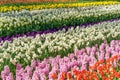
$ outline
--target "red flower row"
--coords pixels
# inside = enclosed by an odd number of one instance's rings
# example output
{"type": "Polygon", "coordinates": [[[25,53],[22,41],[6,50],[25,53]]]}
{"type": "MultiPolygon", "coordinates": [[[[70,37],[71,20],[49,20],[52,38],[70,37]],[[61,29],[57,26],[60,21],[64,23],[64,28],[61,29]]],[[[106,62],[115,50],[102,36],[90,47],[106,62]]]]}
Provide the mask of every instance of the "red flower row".
{"type": "MultiPolygon", "coordinates": [[[[83,70],[81,71],[77,69],[73,69],[72,71],[65,73],[67,72],[62,72],[60,80],[102,80],[100,79],[105,80],[113,80],[114,78],[118,78],[116,79],[120,78],[120,71],[117,71],[117,68],[119,67],[113,67],[113,63],[116,62],[118,62],[120,59],[120,55],[116,55],[114,56],[109,59],[105,61],[106,60],[101,60],[95,63],[94,66],[90,66],[89,69],[90,70],[83,70]]],[[[57,73],[53,73],[52,77],[53,79],[54,80],[58,79],[57,78],[57,73]]]]}

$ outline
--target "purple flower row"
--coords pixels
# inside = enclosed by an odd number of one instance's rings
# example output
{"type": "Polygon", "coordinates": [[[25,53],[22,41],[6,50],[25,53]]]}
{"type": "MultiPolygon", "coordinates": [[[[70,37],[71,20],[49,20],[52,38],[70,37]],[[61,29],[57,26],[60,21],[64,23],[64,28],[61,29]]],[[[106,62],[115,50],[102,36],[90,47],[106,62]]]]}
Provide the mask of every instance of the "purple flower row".
{"type": "MultiPolygon", "coordinates": [[[[49,59],[45,59],[42,61],[38,60],[34,61],[33,60],[30,66],[29,65],[24,68],[23,68],[21,64],[17,64],[16,67],[16,80],[52,80],[52,75],[53,73],[57,73],[58,75],[58,80],[60,80],[61,74],[63,72],[67,72],[75,68],[77,68],[81,70],[87,70],[88,66],[93,66],[96,62],[100,60],[104,60],[108,59],[113,56],[116,55],[120,55],[120,40],[113,40],[112,42],[111,40],[110,46],[105,40],[105,42],[100,45],[101,46],[96,45],[91,48],[92,47],[87,47],[83,49],[79,50],[75,50],[74,53],[68,55],[68,57],[65,57],[61,58],[60,55],[59,55],[54,58],[50,57],[49,59]]],[[[3,71],[1,73],[2,79],[5,80],[14,80],[13,75],[10,71],[9,67],[7,66],[5,66],[3,71]]],[[[113,63],[113,66],[118,66],[117,62],[116,62],[113,63]]],[[[119,60],[120,62],[120,59],[119,60]]]]}
{"type": "MultiPolygon", "coordinates": [[[[43,31],[39,31],[35,32],[36,31],[25,33],[27,34],[21,34],[13,35],[11,38],[10,36],[4,37],[0,37],[0,43],[2,41],[6,41],[7,40],[11,42],[13,42],[11,41],[15,38],[22,37],[26,35],[27,36],[31,36],[35,37],[37,34],[41,35],[42,34],[53,33],[58,31],[61,30],[65,29],[66,31],[70,28],[73,27],[73,26],[65,26],[67,27],[63,27],[56,29],[47,30],[43,31]]],[[[81,27],[88,27],[90,25],[100,24],[104,22],[111,22],[120,20],[118,17],[117,19],[113,19],[105,21],[97,22],[87,23],[79,25],[81,27]]],[[[74,28],[78,27],[76,26],[75,25],[74,28]]]]}

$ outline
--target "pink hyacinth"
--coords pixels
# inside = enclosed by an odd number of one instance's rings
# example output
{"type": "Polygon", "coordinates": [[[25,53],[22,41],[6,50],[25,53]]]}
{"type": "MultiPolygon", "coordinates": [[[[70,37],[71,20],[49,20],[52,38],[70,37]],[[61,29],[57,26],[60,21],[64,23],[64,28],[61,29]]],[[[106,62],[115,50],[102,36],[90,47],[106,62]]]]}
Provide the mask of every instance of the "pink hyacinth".
{"type": "MultiPolygon", "coordinates": [[[[45,58],[43,61],[38,60],[34,61],[33,60],[30,66],[26,66],[24,69],[21,64],[17,64],[16,67],[16,80],[46,80],[48,78],[52,80],[52,73],[56,73],[58,76],[57,80],[61,80],[60,79],[62,72],[67,72],[72,69],[74,68],[82,70],[84,70],[88,69],[88,66],[93,66],[97,61],[102,60],[106,60],[113,56],[119,54],[120,56],[120,40],[115,40],[117,41],[112,41],[109,46],[106,42],[105,42],[100,45],[100,47],[99,47],[96,45],[91,48],[92,47],[87,47],[83,49],[79,50],[75,50],[75,52],[71,54],[68,55],[68,56],[61,58],[60,55],[56,56],[55,58],[51,57],[48,59],[45,58]]],[[[14,79],[12,73],[11,74],[10,70],[8,66],[5,66],[5,67],[1,74],[3,80],[12,80],[14,79]]],[[[118,66],[117,61],[113,61],[115,62],[112,64],[114,67],[118,66]]],[[[119,58],[118,60],[120,60],[119,58]]]]}
{"type": "Polygon", "coordinates": [[[5,66],[3,71],[1,72],[1,76],[3,80],[14,80],[12,73],[11,74],[10,70],[8,66],[5,66]]]}

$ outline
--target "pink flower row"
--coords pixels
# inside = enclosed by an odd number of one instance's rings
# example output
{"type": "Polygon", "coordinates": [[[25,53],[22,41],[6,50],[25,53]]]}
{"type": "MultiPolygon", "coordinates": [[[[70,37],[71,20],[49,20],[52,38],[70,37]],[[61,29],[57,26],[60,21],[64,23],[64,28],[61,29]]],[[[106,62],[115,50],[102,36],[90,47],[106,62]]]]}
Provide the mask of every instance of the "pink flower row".
{"type": "MultiPolygon", "coordinates": [[[[59,55],[54,58],[50,57],[49,59],[44,59],[43,61],[37,60],[32,62],[30,66],[29,65],[24,68],[23,68],[21,64],[17,64],[16,69],[16,75],[15,80],[52,80],[52,75],[53,73],[57,73],[58,75],[58,79],[56,80],[60,80],[60,79],[62,72],[67,72],[75,68],[77,68],[81,70],[87,70],[89,66],[93,66],[97,61],[102,60],[106,60],[115,55],[120,55],[120,40],[114,40],[109,44],[106,42],[102,43],[100,46],[96,45],[91,48],[92,47],[87,47],[83,49],[79,50],[75,50],[74,53],[70,54],[66,57],[61,58],[60,55],[59,55]]],[[[10,70],[8,66],[5,66],[3,71],[1,73],[2,79],[5,80],[14,80],[13,75],[10,70]]],[[[117,62],[115,62],[114,61],[113,66],[118,66],[117,62]]],[[[117,60],[120,61],[120,59],[117,60]]]]}

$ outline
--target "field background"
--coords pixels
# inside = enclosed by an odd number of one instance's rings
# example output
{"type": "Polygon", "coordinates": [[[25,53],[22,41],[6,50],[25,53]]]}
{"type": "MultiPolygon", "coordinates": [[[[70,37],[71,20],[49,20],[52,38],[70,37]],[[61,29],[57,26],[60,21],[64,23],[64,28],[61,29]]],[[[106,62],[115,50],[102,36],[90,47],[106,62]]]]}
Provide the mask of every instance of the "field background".
{"type": "Polygon", "coordinates": [[[120,0],[0,0],[0,4],[5,4],[18,3],[31,3],[35,2],[39,3],[43,3],[46,2],[44,3],[48,2],[46,3],[51,2],[89,2],[93,1],[91,2],[96,1],[120,1],[120,0]]]}

